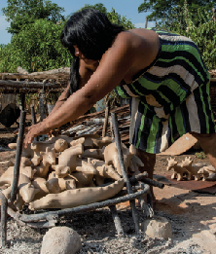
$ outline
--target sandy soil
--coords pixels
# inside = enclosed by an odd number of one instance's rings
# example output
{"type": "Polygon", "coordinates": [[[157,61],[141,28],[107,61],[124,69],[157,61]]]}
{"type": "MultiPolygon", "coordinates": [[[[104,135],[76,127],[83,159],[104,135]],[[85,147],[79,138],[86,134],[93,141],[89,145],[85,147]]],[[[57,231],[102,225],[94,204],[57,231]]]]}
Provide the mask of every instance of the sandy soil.
{"type": "MultiPolygon", "coordinates": [[[[82,248],[78,254],[89,253],[146,253],[150,254],[163,253],[184,253],[189,254],[206,253],[215,253],[216,245],[216,215],[215,211],[216,207],[216,196],[213,194],[191,191],[171,186],[166,186],[162,189],[154,188],[155,195],[157,200],[155,210],[155,215],[163,216],[170,221],[172,228],[172,238],[168,240],[158,239],[151,239],[145,236],[141,232],[138,236],[134,234],[134,226],[130,208],[127,203],[117,205],[118,210],[124,230],[128,237],[121,239],[117,239],[114,223],[110,211],[106,208],[84,213],[72,215],[72,214],[62,217],[58,225],[71,227],[79,233],[82,239],[82,248]]],[[[22,254],[26,253],[31,254],[39,254],[44,234],[46,233],[47,229],[33,229],[27,226],[20,226],[16,221],[9,217],[7,224],[7,236],[8,248],[4,249],[0,249],[0,254],[22,254]]],[[[10,151],[0,150],[0,175],[5,169],[5,162],[10,159],[14,160],[15,156],[15,151],[10,151]]],[[[167,156],[158,156],[155,169],[155,173],[161,175],[166,174],[167,156]]],[[[0,135],[0,145],[4,147],[14,138],[14,134],[8,134],[4,135],[0,135]]],[[[195,162],[208,162],[208,159],[198,159],[195,155],[195,151],[190,154],[195,162]]],[[[144,220],[143,213],[137,205],[137,212],[140,222],[144,220]]],[[[189,155],[184,154],[176,157],[179,162],[189,155]]]]}

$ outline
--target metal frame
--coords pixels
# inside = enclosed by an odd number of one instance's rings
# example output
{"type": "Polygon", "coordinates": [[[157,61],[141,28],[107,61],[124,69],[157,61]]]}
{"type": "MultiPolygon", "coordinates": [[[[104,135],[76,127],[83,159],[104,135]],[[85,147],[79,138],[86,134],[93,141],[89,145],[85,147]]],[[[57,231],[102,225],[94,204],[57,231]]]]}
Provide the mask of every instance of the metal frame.
{"type": "MultiPolygon", "coordinates": [[[[149,193],[150,189],[149,184],[160,188],[164,188],[164,185],[153,180],[147,179],[147,175],[145,172],[138,175],[134,176],[129,179],[125,171],[121,148],[121,142],[120,137],[118,132],[118,128],[117,119],[113,112],[112,116],[114,128],[115,140],[119,156],[119,159],[122,173],[127,189],[127,193],[124,191],[122,191],[112,199],[108,199],[103,201],[71,208],[63,209],[52,211],[48,211],[35,214],[28,215],[22,214],[18,212],[13,211],[10,207],[10,203],[14,202],[17,189],[19,174],[20,159],[22,150],[22,145],[25,126],[25,113],[26,112],[22,111],[20,121],[21,121],[20,126],[18,137],[17,151],[14,169],[14,175],[12,185],[12,190],[11,197],[9,201],[5,198],[4,194],[0,192],[1,204],[1,220],[2,242],[2,247],[6,247],[7,243],[7,214],[23,225],[26,225],[35,228],[49,228],[55,226],[58,221],[59,216],[64,215],[68,213],[75,213],[84,212],[108,206],[112,214],[118,237],[124,237],[125,235],[115,205],[122,202],[129,201],[131,206],[132,211],[132,215],[135,226],[135,232],[138,233],[139,231],[139,227],[135,204],[135,199],[149,193]]],[[[32,111],[32,117],[34,117],[34,113],[32,111]]],[[[149,215],[149,211],[145,211],[149,215]]]]}

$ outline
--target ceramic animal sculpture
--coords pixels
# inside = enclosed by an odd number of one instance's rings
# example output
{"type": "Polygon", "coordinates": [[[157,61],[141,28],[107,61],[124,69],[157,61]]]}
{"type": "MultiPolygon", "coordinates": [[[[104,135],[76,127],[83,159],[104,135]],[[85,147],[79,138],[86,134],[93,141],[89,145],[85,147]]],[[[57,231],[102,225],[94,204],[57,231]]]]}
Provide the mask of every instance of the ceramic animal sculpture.
{"type": "Polygon", "coordinates": [[[75,139],[70,142],[70,146],[75,146],[79,144],[84,144],[85,140],[85,138],[84,137],[80,137],[80,138],[75,139]]]}
{"type": "Polygon", "coordinates": [[[95,168],[91,162],[91,159],[89,158],[86,160],[82,160],[84,159],[77,158],[75,170],[74,172],[83,172],[87,174],[96,174],[96,172],[97,172],[95,168]]]}
{"type": "MultiPolygon", "coordinates": [[[[31,144],[29,144],[27,148],[25,148],[23,147],[22,151],[22,155],[21,155],[22,157],[31,158],[34,156],[34,152],[31,147],[31,144]]],[[[17,143],[9,143],[8,146],[10,149],[16,149],[17,147],[17,143]]]]}
{"type": "Polygon", "coordinates": [[[142,161],[135,155],[133,155],[131,159],[131,160],[128,170],[128,174],[131,175],[136,175],[140,173],[141,171],[139,169],[140,167],[144,167],[144,165],[142,161]]]}
{"type": "Polygon", "coordinates": [[[54,147],[55,152],[62,152],[66,149],[68,148],[68,144],[65,139],[59,138],[53,143],[49,143],[45,141],[43,142],[36,142],[32,143],[31,147],[34,151],[35,152],[39,154],[41,152],[45,152],[47,147],[50,147],[48,148],[53,149],[54,147]]]}
{"type": "Polygon", "coordinates": [[[45,182],[45,184],[50,193],[59,193],[65,190],[71,190],[76,188],[76,184],[74,179],[66,180],[62,178],[51,178],[51,179],[45,182]]]}
{"type": "Polygon", "coordinates": [[[190,172],[191,176],[193,176],[196,181],[201,179],[201,174],[198,173],[199,169],[207,165],[205,163],[201,163],[191,164],[193,163],[193,159],[192,161],[191,157],[186,157],[185,160],[182,161],[181,166],[185,168],[190,172]]]}
{"type": "Polygon", "coordinates": [[[46,179],[41,177],[36,177],[32,182],[32,184],[35,188],[39,190],[37,194],[35,195],[33,200],[39,199],[45,196],[49,193],[49,191],[45,183],[46,181],[46,179]]]}
{"type": "Polygon", "coordinates": [[[210,174],[209,171],[204,168],[206,167],[204,167],[200,168],[197,172],[197,174],[200,180],[201,179],[204,181],[206,181],[208,178],[210,174]]]}
{"type": "MultiPolygon", "coordinates": [[[[12,203],[9,202],[8,204],[12,209],[16,211],[18,210],[18,211],[22,210],[23,206],[25,203],[23,199],[22,198],[19,193],[17,193],[16,198],[16,200],[12,203]]],[[[7,200],[10,200],[11,196],[12,188],[11,186],[6,189],[1,192],[3,193],[7,200]]]]}
{"type": "Polygon", "coordinates": [[[43,158],[42,162],[37,166],[35,168],[36,170],[35,177],[46,177],[48,173],[50,165],[54,165],[56,162],[56,154],[54,150],[54,147],[51,151],[49,147],[46,147],[46,152],[40,152],[43,158]]]}
{"type": "MultiPolygon", "coordinates": [[[[55,178],[58,178],[58,176],[55,171],[53,171],[49,173],[47,178],[47,182],[49,179],[55,178]]],[[[67,173],[67,175],[68,175],[68,174],[67,173]]]]}
{"type": "Polygon", "coordinates": [[[167,171],[171,170],[172,168],[174,169],[174,173],[172,174],[171,179],[173,179],[177,178],[177,181],[179,181],[183,180],[184,175],[189,181],[191,179],[191,175],[189,171],[185,168],[180,165],[177,161],[174,160],[176,159],[169,157],[171,158],[167,159],[168,163],[167,167],[167,171]]]}
{"type": "MultiPolygon", "coordinates": [[[[31,182],[29,178],[25,175],[20,173],[19,175],[18,186],[19,193],[24,201],[27,203],[28,203],[33,200],[34,196],[40,191],[37,189],[36,190],[32,184],[31,186],[31,182]]],[[[1,176],[0,181],[0,186],[4,185],[5,184],[12,184],[13,175],[6,175],[3,179],[1,176]]]]}
{"type": "Polygon", "coordinates": [[[43,142],[46,142],[47,144],[51,144],[55,143],[58,139],[64,139],[68,144],[68,146],[73,139],[73,137],[69,137],[68,135],[57,135],[59,136],[54,136],[43,142]]]}
{"type": "Polygon", "coordinates": [[[70,175],[70,168],[69,166],[61,165],[57,164],[59,165],[52,165],[52,169],[55,170],[55,177],[59,178],[63,178],[67,176],[69,173],[70,175]]]}
{"type": "MultiPolygon", "coordinates": [[[[117,170],[118,174],[120,174],[122,177],[121,169],[119,161],[119,157],[116,145],[114,142],[105,147],[104,152],[104,156],[105,164],[109,165],[113,165],[116,170],[117,170]]],[[[133,153],[131,153],[129,149],[123,144],[121,145],[122,149],[122,153],[124,162],[125,169],[127,173],[128,168],[130,164],[131,158],[133,157],[133,153]]]]}
{"type": "Polygon", "coordinates": [[[103,184],[104,184],[104,180],[107,178],[113,179],[115,180],[119,180],[121,177],[115,170],[112,165],[106,165],[104,161],[95,159],[91,159],[91,162],[94,167],[95,167],[96,171],[97,171],[95,177],[97,187],[103,184]]]}
{"type": "Polygon", "coordinates": [[[93,158],[97,159],[104,160],[104,148],[100,149],[86,149],[82,155],[81,156],[82,159],[89,158],[93,158]]]}
{"type": "Polygon", "coordinates": [[[86,205],[92,203],[97,202],[108,199],[114,196],[115,195],[123,188],[124,184],[124,180],[120,178],[120,180],[106,186],[102,187],[84,188],[72,190],[67,190],[57,194],[49,194],[46,196],[38,200],[34,201],[29,204],[29,209],[34,210],[44,209],[49,208],[70,208],[82,205],[86,205]]]}
{"type": "Polygon", "coordinates": [[[92,138],[90,137],[86,137],[85,140],[84,145],[83,143],[85,151],[87,149],[100,149],[104,146],[106,146],[111,143],[112,143],[112,138],[110,137],[105,137],[101,139],[92,138]]]}
{"type": "MultiPolygon", "coordinates": [[[[19,170],[19,172],[27,176],[29,179],[33,179],[34,175],[36,172],[37,171],[31,168],[33,167],[27,166],[23,166],[21,163],[19,170]]],[[[13,178],[14,170],[14,166],[9,167],[5,172],[4,172],[0,178],[1,179],[5,177],[6,176],[11,175],[13,178]]]]}
{"type": "MultiPolygon", "coordinates": [[[[31,158],[33,165],[38,165],[42,159],[42,157],[39,152],[35,152],[32,148],[32,144],[29,144],[27,148],[24,148],[23,146],[21,157],[30,158],[31,158]]],[[[16,149],[17,145],[17,143],[12,143],[8,144],[8,146],[10,149],[16,149]]]]}
{"type": "Polygon", "coordinates": [[[198,173],[202,178],[203,181],[209,180],[211,181],[215,181],[216,179],[216,172],[215,168],[211,165],[206,165],[208,166],[205,166],[201,168],[197,171],[197,175],[198,173]]]}
{"type": "MultiPolygon", "coordinates": [[[[42,157],[40,153],[41,152],[45,152],[48,146],[51,150],[53,147],[56,152],[62,152],[66,149],[68,148],[68,144],[64,137],[67,137],[68,139],[68,136],[63,136],[63,138],[60,138],[61,136],[57,138],[55,136],[55,140],[52,141],[54,142],[49,141],[41,142],[35,142],[30,144],[27,148],[23,148],[22,151],[22,157],[31,158],[31,162],[32,162],[34,166],[40,165],[39,164],[43,158],[42,157]]],[[[11,149],[16,149],[17,145],[17,143],[11,143],[7,146],[11,149]]]]}
{"type": "Polygon", "coordinates": [[[34,165],[35,166],[39,165],[40,161],[44,158],[41,156],[41,152],[46,152],[46,150],[49,146],[49,149],[54,151],[57,153],[62,152],[66,149],[68,148],[68,144],[65,139],[59,138],[53,143],[41,142],[36,142],[31,144],[31,148],[34,152],[33,158],[31,160],[34,165]]]}
{"type": "Polygon", "coordinates": [[[68,167],[70,168],[70,172],[72,172],[76,170],[76,163],[78,155],[80,155],[84,152],[83,145],[81,144],[76,145],[78,146],[73,146],[67,149],[59,155],[58,160],[58,165],[52,168],[57,171],[60,168],[68,167]]]}
{"type": "MultiPolygon", "coordinates": [[[[96,185],[93,183],[93,179],[97,172],[95,168],[94,168],[92,164],[90,168],[89,164],[85,171],[83,168],[81,171],[81,167],[77,172],[70,173],[72,174],[70,175],[76,179],[76,187],[79,188],[88,187],[92,187],[96,185]]],[[[65,179],[67,179],[66,177],[65,179]]]]}

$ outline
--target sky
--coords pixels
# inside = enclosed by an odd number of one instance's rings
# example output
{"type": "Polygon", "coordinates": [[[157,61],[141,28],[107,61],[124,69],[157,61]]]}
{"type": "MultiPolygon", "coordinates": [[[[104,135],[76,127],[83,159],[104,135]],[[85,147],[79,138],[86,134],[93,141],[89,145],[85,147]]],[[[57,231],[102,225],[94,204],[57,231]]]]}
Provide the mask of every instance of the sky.
{"type": "MultiPolygon", "coordinates": [[[[61,14],[65,15],[63,16],[67,16],[78,10],[84,6],[85,4],[89,4],[93,5],[98,3],[102,3],[107,9],[107,11],[111,11],[112,8],[114,8],[116,12],[122,16],[124,16],[128,19],[137,27],[144,27],[145,25],[145,18],[148,13],[138,13],[138,7],[145,1],[141,0],[51,0],[51,2],[56,3],[59,7],[63,7],[65,10],[65,12],[61,14]]],[[[10,43],[11,38],[11,34],[8,33],[6,29],[9,25],[9,24],[5,19],[1,10],[2,10],[3,7],[7,7],[7,0],[0,0],[0,44],[5,44],[10,43]]],[[[150,22],[149,21],[148,26],[149,27],[154,26],[154,23],[150,22]]]]}

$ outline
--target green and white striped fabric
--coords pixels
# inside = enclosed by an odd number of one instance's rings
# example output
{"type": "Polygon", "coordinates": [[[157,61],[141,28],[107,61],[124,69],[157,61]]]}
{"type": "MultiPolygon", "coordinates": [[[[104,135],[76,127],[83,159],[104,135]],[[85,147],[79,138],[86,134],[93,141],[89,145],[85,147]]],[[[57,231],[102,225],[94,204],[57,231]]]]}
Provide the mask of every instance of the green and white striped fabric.
{"type": "Polygon", "coordinates": [[[161,31],[156,31],[159,36],[159,52],[154,62],[149,66],[135,75],[131,84],[126,84],[116,87],[116,91],[122,98],[131,98],[131,117],[130,142],[140,149],[149,153],[159,153],[165,150],[177,139],[185,133],[193,131],[200,133],[215,133],[215,128],[214,119],[212,114],[209,93],[209,74],[202,60],[198,49],[195,43],[187,37],[161,31]]]}

